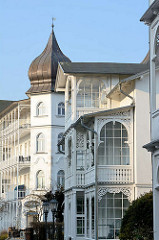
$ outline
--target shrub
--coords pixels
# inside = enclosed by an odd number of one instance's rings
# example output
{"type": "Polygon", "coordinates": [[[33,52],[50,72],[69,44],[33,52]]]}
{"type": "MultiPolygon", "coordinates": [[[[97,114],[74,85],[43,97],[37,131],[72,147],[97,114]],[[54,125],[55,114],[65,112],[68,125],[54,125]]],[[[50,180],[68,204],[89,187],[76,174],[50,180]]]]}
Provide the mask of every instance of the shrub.
{"type": "Polygon", "coordinates": [[[7,231],[2,231],[0,236],[0,240],[4,240],[8,238],[8,236],[7,231]]]}
{"type": "Polygon", "coordinates": [[[122,221],[119,238],[122,240],[153,240],[153,197],[152,192],[150,192],[133,201],[131,205],[126,212],[126,213],[122,221]]]}

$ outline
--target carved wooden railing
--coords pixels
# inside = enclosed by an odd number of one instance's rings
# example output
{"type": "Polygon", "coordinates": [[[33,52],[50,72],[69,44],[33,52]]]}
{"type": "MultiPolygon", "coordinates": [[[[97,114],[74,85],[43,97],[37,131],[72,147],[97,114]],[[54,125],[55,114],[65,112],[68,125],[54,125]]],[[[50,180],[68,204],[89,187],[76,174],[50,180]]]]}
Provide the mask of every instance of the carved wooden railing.
{"type": "Polygon", "coordinates": [[[117,183],[115,184],[121,183],[125,184],[126,183],[132,183],[133,181],[133,175],[132,168],[133,167],[125,165],[127,166],[121,165],[123,166],[98,166],[98,170],[97,172],[98,178],[98,182],[113,183],[117,183]]]}

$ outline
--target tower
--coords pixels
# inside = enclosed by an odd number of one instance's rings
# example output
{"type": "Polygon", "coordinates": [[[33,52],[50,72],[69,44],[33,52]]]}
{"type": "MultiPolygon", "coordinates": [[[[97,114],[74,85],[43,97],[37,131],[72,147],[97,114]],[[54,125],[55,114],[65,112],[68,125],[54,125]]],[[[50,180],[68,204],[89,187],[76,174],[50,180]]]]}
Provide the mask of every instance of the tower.
{"type": "Polygon", "coordinates": [[[43,52],[31,63],[28,74],[31,84],[31,88],[27,91],[27,95],[30,97],[31,101],[31,161],[30,184],[31,189],[38,191],[38,190],[53,191],[57,188],[57,174],[59,170],[63,170],[62,158],[57,149],[57,143],[58,137],[64,130],[64,117],[65,113],[64,104],[64,98],[63,94],[54,92],[54,87],[57,71],[58,62],[70,62],[69,58],[66,57],[62,52],[56,40],[52,25],[52,31],[49,38],[48,42],[43,52]]]}

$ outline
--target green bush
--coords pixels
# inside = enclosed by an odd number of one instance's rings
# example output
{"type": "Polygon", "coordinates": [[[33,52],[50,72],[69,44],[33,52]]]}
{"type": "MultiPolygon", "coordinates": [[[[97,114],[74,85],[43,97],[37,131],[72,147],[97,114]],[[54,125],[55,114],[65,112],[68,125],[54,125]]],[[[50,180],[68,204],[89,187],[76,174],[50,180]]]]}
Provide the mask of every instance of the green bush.
{"type": "Polygon", "coordinates": [[[4,240],[8,238],[8,236],[7,231],[2,231],[0,236],[0,240],[4,240]]]}
{"type": "Polygon", "coordinates": [[[119,238],[122,240],[153,240],[153,197],[152,192],[151,192],[144,195],[132,202],[131,206],[128,209],[122,221],[119,238]]]}

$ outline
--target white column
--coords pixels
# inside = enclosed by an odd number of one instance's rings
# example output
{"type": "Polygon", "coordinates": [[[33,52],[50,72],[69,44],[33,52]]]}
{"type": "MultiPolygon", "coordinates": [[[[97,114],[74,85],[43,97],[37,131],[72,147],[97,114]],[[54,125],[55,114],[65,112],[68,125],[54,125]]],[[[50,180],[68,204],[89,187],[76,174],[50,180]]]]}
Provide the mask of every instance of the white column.
{"type": "Polygon", "coordinates": [[[72,103],[71,101],[72,107],[72,120],[75,121],[76,119],[76,78],[72,76],[71,79],[72,92],[71,90],[72,95],[71,97],[72,99],[72,103]]]}
{"type": "Polygon", "coordinates": [[[76,190],[71,196],[71,201],[72,199],[71,204],[71,216],[68,217],[71,217],[71,229],[70,233],[71,231],[71,237],[72,235],[73,239],[76,239],[76,233],[77,225],[76,221],[77,223],[76,218],[76,190]]]}

